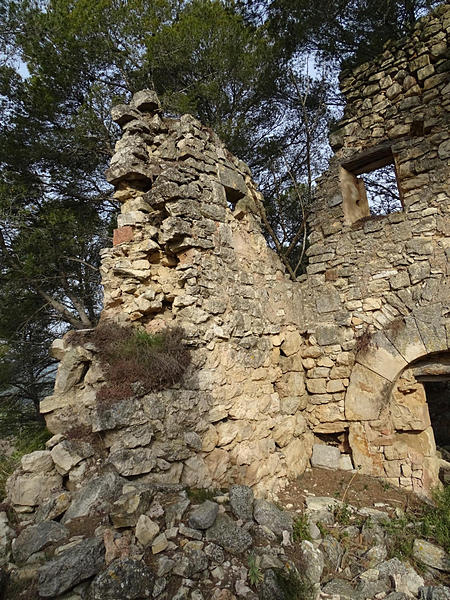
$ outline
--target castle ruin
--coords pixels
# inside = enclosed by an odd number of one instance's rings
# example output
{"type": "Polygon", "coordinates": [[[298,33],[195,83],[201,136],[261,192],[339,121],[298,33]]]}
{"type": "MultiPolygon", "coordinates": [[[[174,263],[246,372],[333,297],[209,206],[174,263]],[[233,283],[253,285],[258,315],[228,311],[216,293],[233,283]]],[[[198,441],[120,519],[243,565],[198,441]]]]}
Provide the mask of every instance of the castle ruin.
{"type": "Polygon", "coordinates": [[[154,333],[168,325],[181,325],[193,360],[183,380],[169,389],[104,405],[95,399],[104,379],[93,345],[71,343],[68,337],[53,344],[54,355],[61,360],[53,394],[40,404],[49,430],[58,435],[51,450],[54,467],[47,473],[21,470],[9,482],[9,497],[18,510],[33,510],[53,488],[75,489],[100,467],[88,444],[64,439],[66,430],[81,424],[99,435],[107,456],[103,461],[114,466],[121,475],[146,482],[182,483],[194,487],[224,487],[236,482],[251,486],[260,494],[275,494],[287,481],[301,474],[310,462],[332,461],[335,466],[385,478],[391,483],[426,495],[438,482],[440,458],[436,453],[435,430],[449,417],[450,405],[440,405],[440,424],[430,420],[428,383],[450,379],[450,210],[449,183],[450,135],[448,125],[450,90],[447,48],[450,8],[443,6],[419,22],[408,39],[387,45],[383,55],[341,77],[341,88],[347,102],[344,117],[330,138],[335,155],[317,185],[316,201],[308,220],[308,272],[292,282],[276,254],[266,245],[257,211],[261,197],[245,164],[228,152],[216,135],[188,114],[178,119],[164,118],[154,92],[137,92],[129,105],[115,107],[112,118],[124,129],[107,175],[122,206],[113,246],[102,252],[104,303],[102,318],[132,323],[154,333]],[[361,174],[394,164],[402,210],[382,217],[372,217],[361,174]]]}

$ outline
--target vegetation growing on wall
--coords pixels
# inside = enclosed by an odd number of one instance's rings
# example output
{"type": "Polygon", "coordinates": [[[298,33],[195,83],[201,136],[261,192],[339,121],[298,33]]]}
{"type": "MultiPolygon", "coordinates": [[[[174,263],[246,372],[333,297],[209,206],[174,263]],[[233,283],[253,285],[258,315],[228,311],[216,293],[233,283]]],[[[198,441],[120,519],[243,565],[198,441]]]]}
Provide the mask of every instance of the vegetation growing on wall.
{"type": "Polygon", "coordinates": [[[98,357],[103,370],[106,382],[97,393],[97,401],[105,403],[112,403],[136,395],[140,395],[161,390],[173,385],[181,379],[190,362],[190,351],[183,342],[183,330],[178,327],[168,327],[155,334],[149,334],[145,330],[136,328],[130,325],[120,325],[110,321],[106,321],[99,324],[88,336],[89,341],[93,342],[98,351],[98,357]]]}

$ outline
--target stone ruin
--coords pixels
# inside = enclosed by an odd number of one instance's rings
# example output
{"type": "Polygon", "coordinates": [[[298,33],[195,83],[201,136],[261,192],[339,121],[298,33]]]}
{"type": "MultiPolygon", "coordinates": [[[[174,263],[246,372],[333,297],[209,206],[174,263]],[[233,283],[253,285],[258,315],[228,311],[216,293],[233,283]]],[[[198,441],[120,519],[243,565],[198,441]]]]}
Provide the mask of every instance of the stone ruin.
{"type": "MultiPolygon", "coordinates": [[[[94,345],[71,343],[68,336],[53,345],[53,355],[61,360],[53,394],[40,404],[53,439],[49,442],[53,464],[34,470],[25,461],[9,482],[9,498],[19,512],[31,512],[52,489],[74,490],[106,464],[112,464],[122,476],[147,483],[181,483],[187,486],[221,488],[234,483],[249,485],[260,495],[273,495],[310,464],[358,470],[426,495],[437,484],[441,459],[436,449],[426,392],[429,380],[448,380],[450,372],[450,294],[449,277],[450,235],[449,169],[450,141],[447,116],[450,103],[450,87],[446,40],[450,21],[450,7],[443,6],[417,24],[408,40],[387,45],[383,55],[341,77],[341,88],[347,102],[344,118],[329,138],[335,154],[318,183],[315,204],[308,220],[308,272],[292,282],[276,254],[266,244],[260,221],[261,198],[247,165],[229,153],[215,134],[192,117],[164,118],[154,92],[137,92],[129,105],[115,106],[112,117],[124,130],[106,176],[122,206],[112,248],[103,249],[101,267],[104,289],[103,319],[135,324],[153,333],[168,325],[181,325],[193,360],[182,381],[169,389],[104,405],[95,399],[104,380],[94,345]],[[382,217],[372,217],[361,174],[394,164],[402,210],[382,217]],[[94,432],[102,450],[98,455],[89,443],[65,438],[65,432],[77,425],[94,432]]],[[[447,423],[450,403],[440,405],[447,423]]]]}

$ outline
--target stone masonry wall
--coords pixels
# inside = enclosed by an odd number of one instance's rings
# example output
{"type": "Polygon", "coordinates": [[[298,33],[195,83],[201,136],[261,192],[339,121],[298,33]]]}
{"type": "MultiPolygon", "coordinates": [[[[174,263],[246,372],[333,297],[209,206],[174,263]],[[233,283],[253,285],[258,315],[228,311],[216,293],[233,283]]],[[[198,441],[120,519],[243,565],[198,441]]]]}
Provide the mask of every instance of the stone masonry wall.
{"type": "Polygon", "coordinates": [[[302,473],[308,464],[360,468],[362,472],[387,478],[391,483],[427,493],[438,480],[439,465],[423,387],[415,378],[417,362],[444,356],[450,349],[450,293],[449,286],[450,226],[449,175],[450,137],[447,118],[450,92],[446,41],[450,17],[449,8],[443,6],[418,24],[409,40],[387,46],[383,55],[342,78],[341,86],[348,103],[343,120],[330,139],[336,153],[317,187],[317,197],[309,222],[307,273],[292,283],[278,258],[265,242],[258,217],[259,195],[247,166],[229,153],[214,133],[187,114],[179,119],[164,118],[154,92],[137,92],[129,105],[115,107],[112,118],[124,129],[107,175],[122,206],[112,248],[103,250],[104,309],[101,318],[130,323],[154,333],[167,325],[181,325],[192,354],[192,363],[182,381],[165,391],[103,404],[95,397],[104,380],[94,345],[71,342],[69,335],[53,344],[53,354],[61,360],[53,394],[40,404],[48,426],[56,435],[49,444],[52,458],[40,473],[23,467],[9,482],[9,498],[19,512],[30,512],[55,489],[73,490],[106,465],[112,465],[122,476],[147,482],[178,483],[200,487],[220,487],[239,482],[254,487],[258,494],[274,494],[290,479],[302,473]],[[371,217],[358,174],[391,161],[395,164],[404,211],[381,217],[371,217]],[[89,433],[87,442],[72,434],[76,430],[89,433]]]}
{"type": "MultiPolygon", "coordinates": [[[[67,338],[53,348],[61,359],[54,395],[43,401],[41,409],[52,432],[65,434],[75,423],[83,423],[100,436],[107,452],[103,462],[112,463],[121,475],[151,481],[182,483],[192,486],[218,487],[235,483],[246,483],[267,494],[278,489],[286,480],[303,472],[311,453],[313,438],[303,413],[307,403],[302,364],[301,308],[295,284],[285,275],[283,266],[262,235],[259,220],[252,211],[259,194],[245,165],[230,154],[216,136],[188,114],[179,119],[162,118],[156,96],[149,91],[136,93],[130,105],[115,107],[113,117],[125,131],[107,173],[122,207],[112,248],[103,251],[102,266],[105,305],[101,318],[132,323],[154,333],[167,325],[181,325],[192,354],[192,365],[181,383],[171,389],[106,405],[97,401],[96,393],[104,380],[92,345],[73,346],[67,338]]],[[[86,473],[69,471],[69,478],[76,486],[86,473]]]]}
{"type": "Polygon", "coordinates": [[[437,483],[438,460],[435,455],[433,436],[426,408],[412,421],[406,413],[414,412],[415,402],[410,394],[401,414],[394,406],[408,365],[419,357],[450,349],[450,287],[449,283],[450,227],[449,173],[450,141],[448,114],[450,103],[450,86],[447,42],[450,17],[449,7],[442,6],[434,14],[419,22],[408,40],[389,45],[378,59],[341,77],[341,87],[347,102],[344,118],[330,139],[336,153],[327,172],[319,179],[317,204],[309,220],[309,265],[301,283],[304,326],[317,341],[316,356],[304,361],[309,402],[309,421],[314,431],[348,432],[354,464],[367,473],[388,477],[393,482],[422,492],[437,483]],[[404,211],[380,217],[371,217],[356,175],[390,158],[395,166],[404,211]]]}

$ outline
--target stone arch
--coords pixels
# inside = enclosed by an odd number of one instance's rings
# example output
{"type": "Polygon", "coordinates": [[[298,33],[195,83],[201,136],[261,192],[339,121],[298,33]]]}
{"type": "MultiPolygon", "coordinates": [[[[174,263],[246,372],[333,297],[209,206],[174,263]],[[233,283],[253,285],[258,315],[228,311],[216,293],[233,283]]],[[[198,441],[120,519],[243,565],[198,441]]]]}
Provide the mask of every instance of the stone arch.
{"type": "Polygon", "coordinates": [[[365,347],[358,352],[345,398],[345,413],[347,421],[369,421],[376,420],[389,399],[394,384],[401,372],[413,361],[430,354],[450,350],[450,307],[441,303],[434,303],[416,309],[408,316],[391,322],[387,328],[372,335],[365,347]]]}

